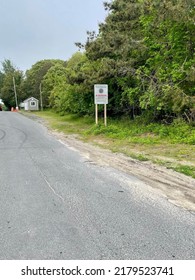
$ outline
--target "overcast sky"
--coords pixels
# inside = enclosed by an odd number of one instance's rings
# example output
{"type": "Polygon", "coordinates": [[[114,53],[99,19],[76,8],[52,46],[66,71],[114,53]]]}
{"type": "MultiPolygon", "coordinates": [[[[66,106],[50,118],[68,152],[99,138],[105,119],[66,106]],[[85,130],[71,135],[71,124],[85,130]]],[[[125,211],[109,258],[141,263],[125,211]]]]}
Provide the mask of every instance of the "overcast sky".
{"type": "Polygon", "coordinates": [[[78,50],[74,43],[77,42],[85,42],[87,37],[86,31],[98,30],[98,23],[103,22],[106,16],[106,12],[103,6],[103,0],[0,0],[0,63],[5,59],[10,59],[16,67],[24,71],[31,68],[32,65],[38,61],[44,59],[61,59],[66,60],[70,58],[72,54],[78,50]]]}

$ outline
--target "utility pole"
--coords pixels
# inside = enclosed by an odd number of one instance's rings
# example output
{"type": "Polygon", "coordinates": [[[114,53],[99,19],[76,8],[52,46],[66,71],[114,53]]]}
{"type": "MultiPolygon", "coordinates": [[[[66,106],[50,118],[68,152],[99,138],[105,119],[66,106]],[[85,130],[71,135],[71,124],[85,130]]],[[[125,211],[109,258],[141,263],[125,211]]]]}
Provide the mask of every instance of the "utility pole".
{"type": "Polygon", "coordinates": [[[16,110],[18,110],[18,104],[17,95],[15,82],[15,78],[13,76],[13,83],[15,96],[16,110]]]}
{"type": "Polygon", "coordinates": [[[40,103],[41,111],[43,111],[43,106],[42,95],[42,91],[41,82],[39,87],[40,91],[40,103]]]}

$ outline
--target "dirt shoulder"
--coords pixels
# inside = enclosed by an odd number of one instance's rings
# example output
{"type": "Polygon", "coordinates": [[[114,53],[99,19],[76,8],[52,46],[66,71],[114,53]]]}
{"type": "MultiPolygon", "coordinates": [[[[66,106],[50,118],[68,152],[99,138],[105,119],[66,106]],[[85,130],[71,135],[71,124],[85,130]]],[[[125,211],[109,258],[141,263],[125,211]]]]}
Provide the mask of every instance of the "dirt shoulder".
{"type": "Polygon", "coordinates": [[[89,162],[97,164],[101,166],[109,166],[129,174],[133,175],[137,177],[146,183],[154,191],[160,195],[165,197],[172,203],[176,205],[184,208],[191,211],[195,211],[195,179],[158,165],[151,163],[150,161],[144,162],[131,158],[120,153],[114,153],[107,149],[105,149],[95,146],[91,143],[85,143],[78,139],[77,135],[66,135],[53,130],[49,132],[70,148],[78,151],[82,156],[86,158],[89,162]]]}
{"type": "MultiPolygon", "coordinates": [[[[195,179],[192,178],[161,165],[155,164],[150,161],[142,161],[135,159],[128,155],[128,156],[123,153],[123,145],[121,152],[111,152],[111,142],[106,143],[100,139],[95,139],[91,138],[87,143],[81,140],[77,134],[68,134],[52,129],[48,121],[33,114],[24,114],[28,117],[39,122],[48,128],[49,132],[68,147],[77,151],[89,162],[102,166],[108,166],[137,177],[147,184],[148,188],[153,192],[166,198],[167,200],[175,205],[191,211],[195,214],[195,179]]],[[[174,157],[170,157],[169,161],[175,161],[174,157]]],[[[195,165],[191,160],[190,164],[195,165]]],[[[153,150],[153,157],[154,155],[154,148],[153,150]]],[[[150,150],[147,152],[151,154],[150,150]]]]}

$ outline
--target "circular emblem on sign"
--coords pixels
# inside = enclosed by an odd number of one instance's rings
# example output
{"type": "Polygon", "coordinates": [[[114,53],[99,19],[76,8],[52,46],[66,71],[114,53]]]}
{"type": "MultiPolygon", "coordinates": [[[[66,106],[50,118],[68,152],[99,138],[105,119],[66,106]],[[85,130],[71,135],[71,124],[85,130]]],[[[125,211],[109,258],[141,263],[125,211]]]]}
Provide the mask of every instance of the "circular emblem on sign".
{"type": "Polygon", "coordinates": [[[99,90],[99,93],[103,93],[104,91],[101,87],[99,90]]]}

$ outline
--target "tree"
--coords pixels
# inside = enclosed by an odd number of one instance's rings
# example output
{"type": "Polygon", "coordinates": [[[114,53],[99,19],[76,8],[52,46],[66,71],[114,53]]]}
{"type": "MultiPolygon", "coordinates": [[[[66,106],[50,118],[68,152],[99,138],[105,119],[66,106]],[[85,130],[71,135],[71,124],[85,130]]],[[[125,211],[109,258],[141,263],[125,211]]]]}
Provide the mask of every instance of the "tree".
{"type": "Polygon", "coordinates": [[[11,61],[12,60],[6,59],[0,64],[2,64],[3,72],[5,75],[10,73],[14,73],[16,69],[16,68],[11,61]]]}
{"type": "Polygon", "coordinates": [[[4,60],[2,63],[2,72],[0,72],[0,95],[6,107],[10,109],[12,107],[16,107],[15,93],[14,90],[13,77],[15,80],[16,90],[17,94],[18,104],[22,101],[22,93],[21,86],[23,79],[23,72],[17,69],[10,60],[4,60]]]}
{"type": "Polygon", "coordinates": [[[145,109],[153,111],[155,117],[159,118],[163,118],[167,116],[183,116],[189,120],[195,119],[193,114],[195,90],[194,84],[195,82],[194,67],[195,58],[194,54],[195,46],[194,36],[195,38],[194,17],[195,12],[193,0],[177,0],[149,1],[143,1],[143,7],[145,11],[141,19],[143,27],[143,31],[145,38],[145,44],[147,48],[147,58],[146,63],[139,68],[137,73],[143,93],[140,99],[140,106],[145,109]]]}
{"type": "Polygon", "coordinates": [[[66,83],[66,75],[65,71],[66,69],[64,63],[57,63],[51,67],[47,72],[43,78],[42,83],[42,87],[43,103],[48,105],[52,108],[56,107],[55,106],[56,97],[60,94],[57,91],[56,93],[56,88],[61,87],[66,83]]]}
{"type": "Polygon", "coordinates": [[[135,75],[137,67],[145,62],[145,53],[146,49],[144,45],[143,34],[142,34],[140,18],[142,11],[142,5],[140,1],[130,0],[116,0],[109,3],[104,3],[106,9],[109,10],[109,14],[104,23],[100,24],[99,29],[99,35],[89,34],[85,47],[86,51],[86,55],[91,62],[94,61],[98,62],[100,66],[98,70],[97,82],[107,83],[109,86],[109,102],[108,109],[110,114],[114,115],[129,114],[134,115],[135,111],[139,112],[139,103],[137,99],[137,95],[134,95],[134,99],[128,95],[132,88],[136,87],[137,79],[135,75]]]}
{"type": "Polygon", "coordinates": [[[71,57],[67,62],[65,69],[58,68],[55,75],[55,69],[49,69],[52,71],[48,71],[48,75],[45,76],[45,80],[47,83],[51,90],[50,97],[50,103],[56,110],[62,114],[69,112],[81,114],[85,114],[89,113],[93,109],[91,109],[93,101],[93,86],[89,85],[89,80],[86,84],[86,80],[89,71],[91,75],[91,71],[88,67],[92,65],[88,63],[88,58],[83,54],[78,52],[71,57]],[[54,81],[51,83],[52,79],[54,81]],[[52,87],[50,86],[52,83],[52,87]]]}
{"type": "MultiPolygon", "coordinates": [[[[152,119],[158,120],[180,116],[184,117],[189,121],[195,119],[194,113],[195,83],[194,57],[195,43],[194,39],[195,35],[194,20],[195,12],[194,1],[190,0],[158,0],[154,1],[150,0],[115,0],[104,4],[109,13],[105,23],[100,24],[98,35],[88,32],[88,37],[85,45],[86,55],[91,63],[96,62],[100,66],[98,70],[97,81],[108,83],[109,87],[109,107],[110,113],[119,115],[124,114],[135,116],[138,114],[149,113],[152,119]]],[[[77,45],[82,47],[82,43],[77,45]]]]}
{"type": "MultiPolygon", "coordinates": [[[[31,69],[27,70],[26,72],[25,79],[23,85],[23,91],[25,92],[26,96],[26,98],[31,97],[31,96],[37,98],[39,101],[40,97],[40,85],[44,78],[44,77],[49,69],[54,65],[57,63],[65,64],[64,63],[66,62],[59,60],[55,60],[51,59],[49,60],[43,60],[39,61],[32,66],[31,69]]],[[[48,102],[48,98],[46,96],[44,100],[48,102]]],[[[47,104],[45,103],[44,106],[48,106],[48,103],[47,104]]]]}
{"type": "Polygon", "coordinates": [[[3,72],[0,71],[0,90],[1,92],[1,88],[3,87],[3,80],[4,76],[3,72]]]}

